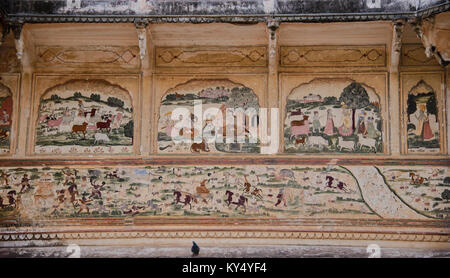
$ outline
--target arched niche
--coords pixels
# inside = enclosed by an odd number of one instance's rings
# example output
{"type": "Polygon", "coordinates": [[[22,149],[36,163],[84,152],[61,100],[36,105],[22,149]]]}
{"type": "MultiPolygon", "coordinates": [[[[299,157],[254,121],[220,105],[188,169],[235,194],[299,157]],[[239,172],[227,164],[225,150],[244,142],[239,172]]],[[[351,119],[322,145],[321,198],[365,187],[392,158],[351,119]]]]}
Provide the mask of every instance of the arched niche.
{"type": "Polygon", "coordinates": [[[130,152],[131,148],[126,148],[133,145],[133,112],[132,99],[129,92],[122,87],[102,79],[73,79],[46,89],[40,98],[36,122],[35,149],[37,153],[53,153],[88,154],[92,153],[107,154],[130,152]]]}
{"type": "Polygon", "coordinates": [[[435,90],[422,79],[408,91],[408,96],[406,102],[406,109],[407,117],[406,121],[407,143],[408,150],[412,151],[423,150],[440,151],[440,127],[439,123],[437,97],[435,90]]]}
{"type": "Polygon", "coordinates": [[[157,143],[159,153],[260,153],[260,146],[257,136],[259,120],[258,116],[260,106],[258,97],[252,89],[242,84],[233,82],[228,79],[192,79],[166,91],[161,100],[159,108],[158,131],[157,143]],[[185,109],[185,118],[175,115],[179,109],[185,109]],[[201,112],[197,115],[195,111],[195,104],[201,104],[201,112]],[[187,119],[187,125],[180,127],[181,122],[187,119]],[[227,118],[227,111],[230,111],[231,118],[227,118]],[[251,136],[256,134],[256,138],[251,136]]]}
{"type": "Polygon", "coordinates": [[[383,152],[383,121],[380,97],[374,88],[349,78],[330,78],[320,77],[299,85],[292,90],[287,97],[284,118],[284,151],[288,153],[374,153],[383,152]]]}

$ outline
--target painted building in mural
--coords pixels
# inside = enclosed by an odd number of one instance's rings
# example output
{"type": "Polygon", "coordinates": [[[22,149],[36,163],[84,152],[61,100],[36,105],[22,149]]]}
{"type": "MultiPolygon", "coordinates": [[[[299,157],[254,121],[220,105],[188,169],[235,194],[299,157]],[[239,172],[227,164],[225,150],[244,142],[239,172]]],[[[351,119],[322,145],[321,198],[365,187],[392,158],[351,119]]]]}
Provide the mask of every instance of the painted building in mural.
{"type": "Polygon", "coordinates": [[[130,239],[127,244],[179,244],[178,239],[198,239],[204,245],[233,242],[241,245],[260,244],[321,244],[367,246],[369,238],[390,246],[449,247],[450,192],[449,143],[449,74],[450,5],[448,1],[420,1],[406,6],[400,1],[381,1],[379,8],[371,1],[322,1],[313,5],[311,1],[234,1],[190,1],[199,4],[190,6],[177,1],[51,1],[44,7],[34,2],[4,0],[2,4],[2,37],[0,51],[0,246],[25,246],[53,244],[53,236],[60,239],[97,245],[108,245],[118,239],[130,239]],[[329,12],[327,19],[319,16],[329,12]],[[27,18],[25,12],[36,15],[27,18]]]}

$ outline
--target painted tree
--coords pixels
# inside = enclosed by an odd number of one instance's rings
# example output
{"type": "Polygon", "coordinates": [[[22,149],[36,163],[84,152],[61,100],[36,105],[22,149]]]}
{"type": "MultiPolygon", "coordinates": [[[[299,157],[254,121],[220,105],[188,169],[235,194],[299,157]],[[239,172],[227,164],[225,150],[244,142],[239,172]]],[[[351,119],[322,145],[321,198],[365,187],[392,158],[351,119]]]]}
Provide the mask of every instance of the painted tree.
{"type": "Polygon", "coordinates": [[[443,200],[444,199],[448,202],[450,199],[450,190],[446,189],[442,192],[441,196],[443,200]]]}
{"type": "Polygon", "coordinates": [[[101,98],[99,94],[94,94],[94,93],[90,95],[90,99],[94,101],[100,101],[101,98]]]}
{"type": "Polygon", "coordinates": [[[433,94],[427,101],[426,105],[427,113],[435,115],[437,121],[437,103],[435,95],[433,94]]]}
{"type": "Polygon", "coordinates": [[[407,104],[407,108],[408,122],[410,122],[410,115],[415,113],[417,110],[417,104],[414,95],[410,94],[408,94],[407,104]]]}
{"type": "Polygon", "coordinates": [[[133,120],[129,121],[124,127],[124,134],[127,138],[128,137],[132,139],[132,145],[134,141],[134,135],[133,137],[134,129],[134,125],[133,120]]]}
{"type": "Polygon", "coordinates": [[[370,103],[369,97],[367,92],[361,84],[356,82],[352,82],[351,84],[344,88],[344,89],[340,96],[339,101],[344,103],[348,108],[352,109],[352,125],[353,131],[355,128],[355,115],[356,109],[361,109],[367,107],[370,103]]]}
{"type": "Polygon", "coordinates": [[[123,108],[124,104],[125,103],[121,100],[115,97],[108,97],[107,102],[107,104],[114,107],[118,107],[123,108]]]}

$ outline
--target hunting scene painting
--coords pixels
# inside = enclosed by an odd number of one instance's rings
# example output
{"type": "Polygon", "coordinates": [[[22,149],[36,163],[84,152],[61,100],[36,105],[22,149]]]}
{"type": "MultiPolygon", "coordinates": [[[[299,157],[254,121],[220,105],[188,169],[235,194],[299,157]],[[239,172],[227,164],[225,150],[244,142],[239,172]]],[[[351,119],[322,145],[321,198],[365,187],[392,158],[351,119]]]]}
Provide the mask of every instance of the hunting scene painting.
{"type": "Polygon", "coordinates": [[[321,152],[332,153],[378,153],[383,152],[383,122],[381,112],[380,100],[374,88],[347,78],[319,78],[296,87],[287,98],[284,128],[284,148],[287,153],[317,153],[321,152]]]}
{"type": "Polygon", "coordinates": [[[36,132],[35,152],[39,154],[97,154],[128,153],[132,152],[133,138],[133,111],[131,99],[128,91],[118,85],[114,85],[104,80],[71,80],[61,85],[54,86],[46,91],[41,98],[38,113],[36,132]]]}
{"type": "Polygon", "coordinates": [[[409,152],[439,152],[440,150],[438,108],[436,94],[432,87],[428,85],[425,81],[420,80],[408,93],[406,108],[407,120],[406,124],[407,132],[407,143],[409,152]]]}
{"type": "Polygon", "coordinates": [[[10,142],[11,135],[12,117],[13,107],[13,103],[12,94],[9,88],[1,83],[0,84],[0,154],[8,153],[10,149],[11,140],[10,142]]]}
{"type": "Polygon", "coordinates": [[[250,140],[250,130],[257,130],[259,121],[258,117],[259,105],[258,98],[252,89],[225,79],[221,80],[202,80],[194,79],[169,90],[162,99],[159,112],[158,131],[158,151],[165,153],[260,153],[260,146],[258,139],[250,140]],[[173,111],[180,107],[188,109],[190,114],[186,117],[189,125],[175,129],[176,124],[186,120],[181,117],[174,119],[173,111]],[[200,103],[202,108],[201,118],[194,114],[194,103],[200,103]],[[245,113],[251,110],[255,113],[245,113]],[[239,136],[244,140],[238,140],[239,136]],[[232,138],[232,142],[226,141],[232,138]],[[234,112],[226,112],[232,110],[234,112]]]}
{"type": "Polygon", "coordinates": [[[93,219],[100,217],[166,216],[171,217],[278,217],[293,218],[306,217],[310,218],[411,219],[449,218],[450,180],[448,167],[432,167],[425,169],[418,167],[400,167],[348,166],[331,165],[323,166],[262,165],[258,166],[200,166],[87,167],[49,167],[23,168],[13,167],[0,169],[0,218],[16,217],[39,220],[86,217],[93,219]]]}

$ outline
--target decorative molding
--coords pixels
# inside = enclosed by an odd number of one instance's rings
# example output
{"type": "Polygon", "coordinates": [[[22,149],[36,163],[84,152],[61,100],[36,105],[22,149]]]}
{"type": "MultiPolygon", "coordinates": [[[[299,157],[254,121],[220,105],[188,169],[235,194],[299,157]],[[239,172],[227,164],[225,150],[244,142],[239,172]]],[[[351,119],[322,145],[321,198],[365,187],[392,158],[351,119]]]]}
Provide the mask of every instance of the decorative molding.
{"type": "Polygon", "coordinates": [[[437,66],[439,65],[434,57],[427,57],[425,53],[425,49],[422,44],[405,44],[402,46],[400,66],[426,66],[428,65],[433,66],[437,66]]]}
{"type": "Polygon", "coordinates": [[[95,15],[89,14],[70,14],[54,13],[50,14],[26,13],[6,13],[5,17],[10,22],[43,23],[68,23],[72,22],[93,23],[134,23],[137,21],[144,21],[147,23],[201,23],[222,22],[235,23],[242,22],[249,23],[264,22],[271,18],[279,20],[282,22],[346,22],[363,21],[386,20],[395,20],[401,18],[409,19],[414,18],[424,18],[450,10],[450,3],[446,2],[435,6],[428,7],[415,11],[378,12],[342,13],[344,12],[326,13],[293,13],[284,12],[281,14],[264,14],[248,12],[241,14],[224,15],[224,13],[208,15],[206,18],[203,14],[195,15],[179,15],[160,12],[155,14],[133,14],[125,13],[117,15],[109,14],[99,14],[95,15]]]}
{"type": "Polygon", "coordinates": [[[114,166],[118,165],[127,166],[175,165],[242,165],[244,157],[246,164],[251,165],[313,165],[319,165],[338,164],[343,166],[352,165],[363,165],[370,166],[374,165],[387,166],[409,166],[413,165],[428,166],[448,166],[450,162],[448,158],[437,159],[432,157],[421,159],[404,158],[398,159],[375,158],[369,159],[335,158],[306,158],[278,157],[271,156],[270,158],[260,157],[260,158],[240,156],[239,158],[226,157],[222,155],[218,158],[211,158],[211,156],[193,156],[189,158],[172,157],[172,158],[163,157],[155,155],[147,158],[121,159],[107,159],[103,158],[99,161],[98,158],[87,159],[73,158],[69,159],[62,157],[55,157],[51,159],[38,159],[34,158],[20,159],[8,159],[0,160],[0,167],[15,167],[52,166],[71,166],[76,165],[81,166],[114,166]]]}
{"type": "Polygon", "coordinates": [[[386,66],[386,51],[385,46],[380,45],[378,46],[281,46],[280,51],[280,66],[300,66],[304,67],[325,66],[334,67],[338,65],[341,66],[386,66]]]}
{"type": "Polygon", "coordinates": [[[119,65],[121,66],[138,67],[139,63],[137,56],[139,52],[139,47],[105,46],[84,46],[70,47],[48,46],[36,46],[36,67],[46,67],[54,65],[58,66],[62,65],[67,66],[74,66],[78,67],[87,66],[91,67],[96,65],[107,66],[115,66],[119,65]]]}
{"type": "Polygon", "coordinates": [[[424,242],[432,242],[449,243],[449,233],[417,232],[338,232],[333,230],[327,231],[314,230],[308,231],[295,231],[272,230],[268,231],[254,230],[218,230],[211,229],[207,230],[195,229],[179,229],[175,231],[166,229],[156,230],[151,229],[133,230],[133,229],[117,231],[116,229],[111,229],[100,231],[58,231],[47,230],[41,231],[22,231],[0,232],[0,242],[13,241],[23,241],[42,240],[46,241],[55,240],[117,239],[137,239],[141,238],[160,239],[196,238],[229,239],[279,239],[338,240],[368,240],[391,241],[424,242]]]}
{"type": "Polygon", "coordinates": [[[189,47],[184,48],[172,47],[156,47],[156,67],[228,67],[232,66],[263,67],[267,65],[266,47],[262,46],[256,46],[252,47],[189,47]]]}

